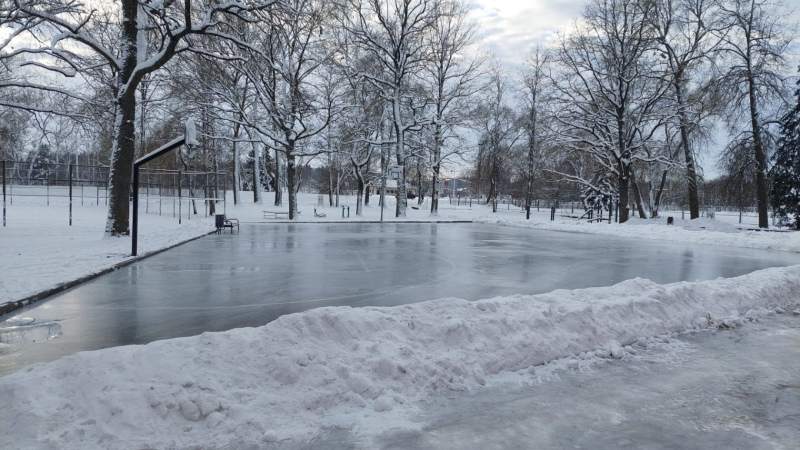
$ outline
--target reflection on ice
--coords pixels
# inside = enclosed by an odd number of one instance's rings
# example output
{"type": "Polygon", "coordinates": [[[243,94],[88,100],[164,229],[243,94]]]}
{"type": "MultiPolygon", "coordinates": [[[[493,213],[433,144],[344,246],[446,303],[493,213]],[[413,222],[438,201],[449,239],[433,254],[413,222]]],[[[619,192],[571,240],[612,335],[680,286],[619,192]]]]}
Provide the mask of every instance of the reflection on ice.
{"type": "Polygon", "coordinates": [[[0,323],[0,353],[6,353],[17,350],[24,345],[49,340],[59,337],[62,333],[60,324],[53,320],[17,316],[0,323]]]}

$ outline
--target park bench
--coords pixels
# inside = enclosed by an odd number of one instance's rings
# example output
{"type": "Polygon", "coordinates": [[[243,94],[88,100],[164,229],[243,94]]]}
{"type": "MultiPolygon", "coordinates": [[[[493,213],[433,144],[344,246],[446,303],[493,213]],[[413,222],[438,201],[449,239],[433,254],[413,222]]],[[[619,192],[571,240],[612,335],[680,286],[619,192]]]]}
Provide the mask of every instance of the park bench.
{"type": "Polygon", "coordinates": [[[216,215],[215,217],[216,233],[221,233],[224,228],[231,228],[231,234],[235,225],[238,233],[239,229],[239,223],[238,219],[232,218],[227,218],[227,216],[223,214],[224,215],[216,215]]]}
{"type": "Polygon", "coordinates": [[[314,208],[314,216],[318,218],[322,218],[326,217],[326,213],[318,213],[316,208],[314,208]]]}
{"type": "Polygon", "coordinates": [[[263,211],[263,218],[266,219],[288,219],[289,214],[288,211],[263,211]]]}

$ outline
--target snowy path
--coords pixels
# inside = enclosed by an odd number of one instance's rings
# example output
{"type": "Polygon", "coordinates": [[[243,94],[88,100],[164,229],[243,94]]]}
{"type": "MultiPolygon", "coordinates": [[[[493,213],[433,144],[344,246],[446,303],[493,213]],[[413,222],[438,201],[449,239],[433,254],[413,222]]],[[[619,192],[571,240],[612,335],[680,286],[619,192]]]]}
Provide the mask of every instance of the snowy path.
{"type": "MultiPolygon", "coordinates": [[[[769,317],[736,329],[680,336],[667,345],[659,344],[619,360],[582,361],[577,369],[567,367],[564,361],[538,368],[534,380],[505,380],[471,395],[443,395],[432,400],[415,419],[416,430],[388,430],[368,437],[339,432],[339,448],[355,447],[393,449],[423,448],[450,449],[478,448],[487,450],[517,448],[560,449],[638,449],[718,448],[747,450],[770,449],[795,449],[800,441],[800,316],[782,315],[769,317]]],[[[336,448],[322,444],[311,448],[336,448]]]]}

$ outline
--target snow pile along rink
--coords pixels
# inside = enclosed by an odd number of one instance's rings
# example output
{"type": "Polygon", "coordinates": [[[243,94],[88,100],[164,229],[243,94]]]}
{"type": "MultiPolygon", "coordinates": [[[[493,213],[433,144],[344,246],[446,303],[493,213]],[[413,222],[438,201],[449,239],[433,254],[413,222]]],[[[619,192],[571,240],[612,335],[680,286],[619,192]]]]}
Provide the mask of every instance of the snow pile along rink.
{"type": "Polygon", "coordinates": [[[716,245],[796,252],[800,252],[800,232],[770,232],[766,230],[756,231],[744,231],[731,224],[708,219],[675,220],[675,224],[682,224],[686,226],[670,226],[659,220],[632,218],[624,224],[590,223],[573,219],[558,218],[554,221],[534,217],[527,221],[524,216],[517,215],[516,217],[486,215],[475,218],[472,222],[555,231],[573,232],[626,237],[634,236],[640,239],[645,239],[680,242],[689,242],[710,245],[716,245]]]}
{"type": "Polygon", "coordinates": [[[440,390],[472,390],[492,381],[493,375],[522,369],[588,351],[618,356],[624,347],[646,338],[723,323],[731,324],[767,309],[794,302],[800,297],[800,266],[767,269],[736,278],[662,285],[638,278],[609,287],[555,291],[544,295],[507,297],[471,302],[452,298],[388,308],[330,307],[284,316],[265,326],[82,353],[44,364],[37,364],[0,379],[0,442],[19,448],[137,448],[256,446],[269,442],[312,438],[321,426],[349,426],[359,417],[412,411],[414,403],[440,390]]]}

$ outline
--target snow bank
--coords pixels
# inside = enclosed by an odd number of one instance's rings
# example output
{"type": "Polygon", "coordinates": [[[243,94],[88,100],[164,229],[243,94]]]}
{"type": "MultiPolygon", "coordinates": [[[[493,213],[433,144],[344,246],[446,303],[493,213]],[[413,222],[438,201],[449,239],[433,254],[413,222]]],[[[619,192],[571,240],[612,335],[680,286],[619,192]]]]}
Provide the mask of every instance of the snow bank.
{"type": "Polygon", "coordinates": [[[741,230],[730,224],[709,219],[675,220],[676,225],[670,226],[664,224],[665,219],[659,222],[652,220],[632,219],[624,224],[590,223],[573,219],[559,219],[552,221],[536,217],[529,220],[511,215],[499,216],[485,215],[473,218],[473,222],[546,230],[585,233],[659,240],[764,249],[794,252],[800,252],[800,232],[777,232],[741,230]]]}
{"type": "Polygon", "coordinates": [[[661,285],[638,278],[609,287],[557,292],[532,296],[516,296],[471,302],[458,299],[445,299],[388,308],[327,307],[285,316],[264,326],[77,354],[46,364],[37,364],[0,379],[2,442],[19,447],[104,448],[260,446],[272,441],[311,439],[321,426],[353,426],[356,416],[400,414],[435,392],[445,390],[466,391],[476,389],[505,372],[518,371],[556,359],[593,351],[608,356],[622,356],[622,348],[652,337],[720,323],[734,324],[759,313],[752,311],[797,301],[800,292],[800,266],[767,269],[731,279],[661,285]]]}

